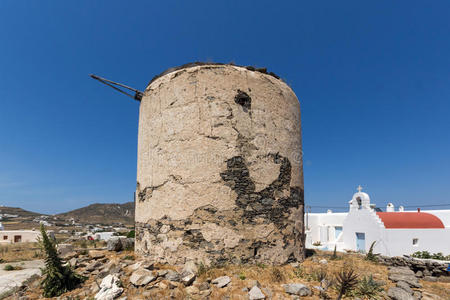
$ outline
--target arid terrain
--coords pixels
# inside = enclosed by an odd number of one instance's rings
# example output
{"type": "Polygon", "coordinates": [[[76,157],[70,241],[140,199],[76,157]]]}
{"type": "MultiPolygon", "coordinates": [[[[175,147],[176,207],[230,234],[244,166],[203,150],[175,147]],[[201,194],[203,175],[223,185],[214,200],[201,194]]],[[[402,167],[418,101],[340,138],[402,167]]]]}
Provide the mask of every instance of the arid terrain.
{"type": "MultiPolygon", "coordinates": [[[[356,277],[355,285],[345,293],[344,299],[449,299],[450,277],[442,276],[431,282],[429,278],[418,278],[406,268],[398,267],[389,267],[378,262],[367,260],[365,256],[356,253],[340,254],[335,256],[330,252],[317,252],[311,255],[302,263],[291,263],[283,266],[251,265],[225,265],[208,267],[190,262],[180,266],[160,265],[136,256],[132,250],[118,251],[79,249],[61,255],[78,273],[86,277],[86,281],[76,289],[62,295],[57,299],[95,299],[106,299],[98,295],[115,294],[114,299],[323,299],[337,299],[339,290],[339,278],[344,270],[353,270],[356,277]],[[409,298],[395,298],[394,292],[406,294],[405,290],[410,290],[409,298]]],[[[9,294],[5,299],[40,299],[42,292],[39,285],[40,280],[39,276],[34,276],[23,285],[9,294]]],[[[24,259],[30,259],[27,255],[24,259]]],[[[14,263],[20,267],[20,263],[14,263]]]]}

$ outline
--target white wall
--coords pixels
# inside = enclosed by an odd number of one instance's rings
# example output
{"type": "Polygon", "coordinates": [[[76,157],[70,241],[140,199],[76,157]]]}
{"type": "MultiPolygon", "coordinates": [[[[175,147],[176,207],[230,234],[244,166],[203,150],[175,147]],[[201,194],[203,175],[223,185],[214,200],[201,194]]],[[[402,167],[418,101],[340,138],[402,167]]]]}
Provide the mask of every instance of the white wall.
{"type": "Polygon", "coordinates": [[[426,251],[433,253],[441,252],[445,255],[450,255],[450,229],[444,228],[446,229],[385,229],[386,233],[384,239],[389,246],[386,253],[381,253],[390,256],[396,256],[409,255],[417,251],[426,251]],[[413,238],[418,238],[418,245],[414,247],[412,242],[413,238]]]}
{"type": "Polygon", "coordinates": [[[368,251],[373,241],[377,241],[374,247],[374,251],[377,253],[381,253],[386,252],[387,245],[383,241],[383,232],[384,228],[380,222],[378,222],[379,218],[377,217],[375,212],[370,209],[363,209],[351,211],[348,215],[344,222],[344,228],[343,243],[346,250],[356,250],[356,232],[365,233],[365,247],[366,251],[368,251]]]}
{"type": "Polygon", "coordinates": [[[319,248],[328,248],[328,250],[333,250],[335,242],[335,226],[343,226],[344,219],[345,219],[348,213],[308,213],[308,216],[305,216],[306,236],[306,247],[310,248],[314,247],[312,244],[319,241],[323,245],[319,248]]]}
{"type": "Polygon", "coordinates": [[[37,242],[38,237],[40,236],[40,232],[38,231],[26,230],[14,230],[8,231],[2,230],[4,231],[0,231],[0,243],[14,243],[14,237],[16,236],[20,236],[21,238],[21,242],[37,242]]]}

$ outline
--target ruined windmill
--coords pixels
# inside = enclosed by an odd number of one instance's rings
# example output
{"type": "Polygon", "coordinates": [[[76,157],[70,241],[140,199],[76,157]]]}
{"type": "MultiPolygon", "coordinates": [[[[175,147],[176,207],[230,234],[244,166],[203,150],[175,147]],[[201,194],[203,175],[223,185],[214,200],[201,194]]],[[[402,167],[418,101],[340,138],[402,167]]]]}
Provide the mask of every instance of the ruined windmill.
{"type": "Polygon", "coordinates": [[[239,263],[254,262],[277,264],[303,259],[305,253],[303,218],[304,208],[300,108],[299,102],[292,89],[275,75],[264,70],[227,64],[193,63],[168,70],[152,79],[144,92],[99,77],[95,78],[117,89],[114,85],[131,90],[134,95],[121,91],[140,102],[136,203],[136,252],[160,262],[178,264],[188,260],[194,260],[205,264],[227,262],[239,263]]]}

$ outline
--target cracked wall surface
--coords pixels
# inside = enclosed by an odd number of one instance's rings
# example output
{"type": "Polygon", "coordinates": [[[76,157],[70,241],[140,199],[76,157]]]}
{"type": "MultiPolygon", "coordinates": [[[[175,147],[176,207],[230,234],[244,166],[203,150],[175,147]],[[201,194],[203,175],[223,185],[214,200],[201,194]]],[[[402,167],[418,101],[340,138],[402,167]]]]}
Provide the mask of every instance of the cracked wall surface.
{"type": "Polygon", "coordinates": [[[301,141],[300,106],[295,94],[284,82],[270,75],[231,65],[201,65],[176,70],[153,80],[147,88],[141,102],[139,124],[136,206],[136,252],[162,262],[177,264],[191,258],[205,264],[231,262],[239,263],[258,262],[279,264],[304,258],[303,206],[304,202],[301,141]]]}

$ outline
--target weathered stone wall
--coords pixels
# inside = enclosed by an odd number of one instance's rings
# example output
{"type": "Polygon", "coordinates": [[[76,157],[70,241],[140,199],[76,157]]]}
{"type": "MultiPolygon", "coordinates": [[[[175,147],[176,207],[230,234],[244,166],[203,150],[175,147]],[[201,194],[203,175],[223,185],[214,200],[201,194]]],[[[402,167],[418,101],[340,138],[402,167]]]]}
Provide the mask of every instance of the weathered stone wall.
{"type": "Polygon", "coordinates": [[[183,263],[185,259],[193,259],[207,264],[226,262],[262,262],[279,264],[294,260],[302,260],[304,255],[303,204],[303,183],[300,114],[299,102],[292,90],[282,81],[271,75],[231,65],[202,65],[178,69],[153,80],[146,89],[140,108],[136,205],[136,252],[162,262],[174,264],[183,263]]]}

